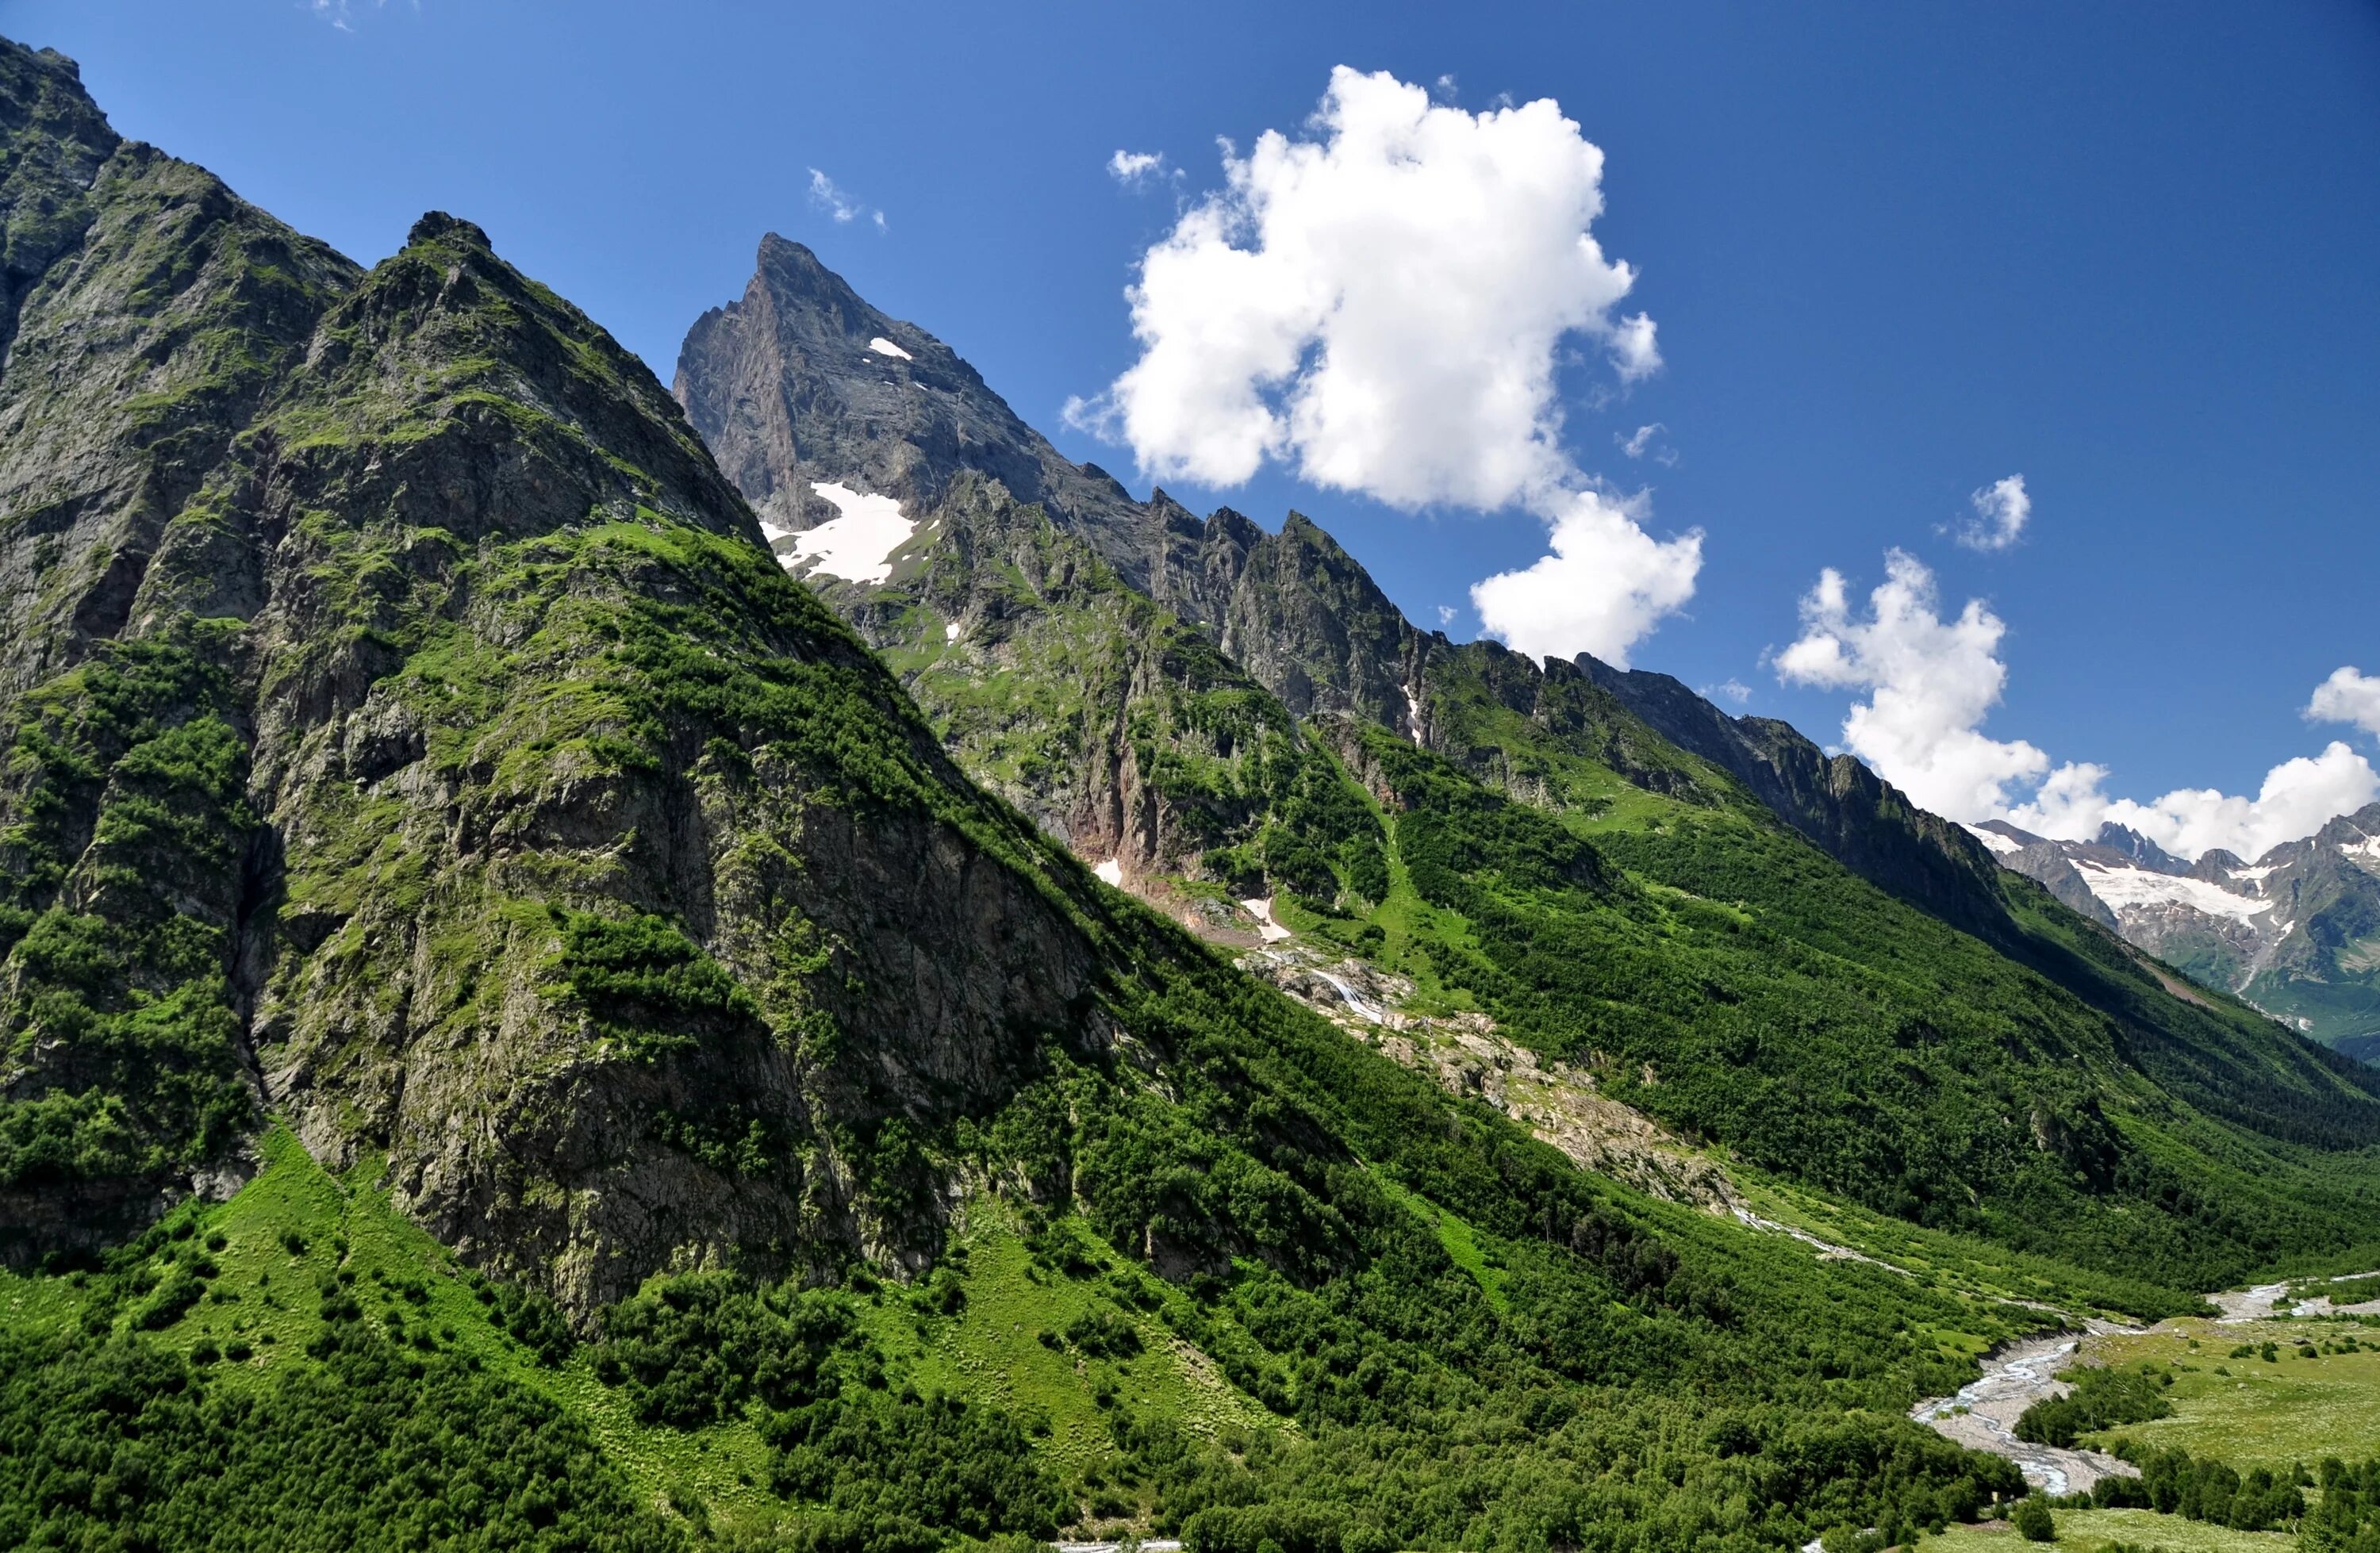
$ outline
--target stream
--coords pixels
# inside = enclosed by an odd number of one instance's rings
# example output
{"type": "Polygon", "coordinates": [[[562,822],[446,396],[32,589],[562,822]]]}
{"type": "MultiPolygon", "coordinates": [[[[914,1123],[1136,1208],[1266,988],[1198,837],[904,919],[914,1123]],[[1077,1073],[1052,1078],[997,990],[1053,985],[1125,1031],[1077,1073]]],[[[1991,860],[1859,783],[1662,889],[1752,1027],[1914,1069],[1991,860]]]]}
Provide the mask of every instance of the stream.
{"type": "Polygon", "coordinates": [[[2135,1469],[2106,1453],[2032,1444],[2014,1438],[2015,1420],[2034,1401],[2061,1394],[2068,1389],[2053,1377],[2074,1355],[2082,1334],[2070,1332],[2012,1344],[1985,1358],[1983,1377],[1949,1397],[1928,1400],[1912,1410],[1910,1416],[1960,1444],[2012,1459],[2029,1485],[2055,1495],[2084,1491],[2109,1475],[2135,1475],[2135,1469]]]}

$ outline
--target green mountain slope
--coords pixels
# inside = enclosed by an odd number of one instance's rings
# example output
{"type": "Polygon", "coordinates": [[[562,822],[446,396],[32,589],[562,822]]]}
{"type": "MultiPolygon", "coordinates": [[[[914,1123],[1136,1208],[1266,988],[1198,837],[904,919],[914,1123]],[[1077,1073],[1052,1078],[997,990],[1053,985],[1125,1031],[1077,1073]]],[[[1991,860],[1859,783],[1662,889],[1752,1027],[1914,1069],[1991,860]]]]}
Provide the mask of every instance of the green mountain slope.
{"type": "MultiPolygon", "coordinates": [[[[813,581],[903,674],[954,757],[1142,894],[1228,942],[1252,942],[1251,921],[1213,898],[1270,897],[1321,964],[1368,965],[1413,984],[1415,1015],[1469,1011],[1682,1134],[1869,1208],[2191,1290],[2223,1282],[2281,1256],[2334,1254],[2372,1239],[2370,1145],[2380,1136],[2380,1084],[2228,999],[2202,995],[1994,863],[1978,841],[1780,724],[1728,718],[1661,676],[1522,659],[1493,643],[1454,644],[1410,626],[1345,550],[1297,515],[1273,535],[1226,511],[1198,526],[1160,492],[1135,537],[1112,500],[1086,521],[1060,495],[1026,506],[990,471],[1029,466],[1046,493],[1056,455],[922,330],[879,315],[806,254],[772,237],[744,301],[698,326],[679,366],[678,395],[750,489],[830,481],[897,495],[918,526],[882,580],[813,581]],[[1184,823],[1151,772],[1196,772],[1228,825],[1184,823]],[[1263,690],[1229,689],[1230,721],[1181,715],[1235,672],[1263,690]],[[899,393],[902,413],[857,426],[832,407],[899,393]],[[723,411],[726,385],[783,413],[768,426],[723,411]],[[890,362],[868,343],[890,330],[932,370],[890,362]],[[1015,586],[1026,552],[1066,587],[1015,586]],[[1214,644],[1193,680],[1178,674],[1193,637],[1214,644]],[[1004,549],[975,540],[986,521],[1029,540],[1004,549]],[[1106,554],[1160,557],[1136,574],[1099,565],[1106,554]],[[1139,824],[1083,822],[1099,813],[1149,816],[1139,824]]],[[[1321,1007],[1340,1002],[1322,979],[1297,971],[1321,1007]]]]}
{"type": "MultiPolygon", "coordinates": [[[[890,671],[768,552],[759,522],[659,385],[601,330],[442,214],[368,273],[276,225],[200,170],[113,138],[62,59],[0,42],[13,337],[0,370],[0,555],[34,586],[6,596],[0,966],[0,1544],[155,1548],[773,1546],[890,1553],[1086,1529],[1180,1531],[1202,1553],[1797,1546],[1824,1530],[1942,1525],[2021,1490],[2014,1471],[1908,1422],[1907,1406],[1965,1377],[1981,1348],[2056,1318],[1981,1287],[1839,1260],[1608,1181],[1217,959],[1179,926],[1098,881],[1021,812],[966,780],[890,671]]],[[[1321,892],[1392,862],[1377,798],[1229,663],[1186,634],[1143,661],[1172,689],[1126,699],[1125,752],[1158,767],[1206,739],[1216,764],[1151,789],[1221,795],[1172,833],[1321,892]]],[[[1584,849],[1546,856],[1483,787],[1481,867],[1599,900],[1635,889],[1584,849]]],[[[1059,546],[1009,585],[1017,612],[1071,599],[1059,546]]],[[[2170,1291],[2075,1275],[2077,1303],[2157,1309],[2170,1291]]],[[[1164,624],[1081,566],[1110,636],[1164,624]]]]}

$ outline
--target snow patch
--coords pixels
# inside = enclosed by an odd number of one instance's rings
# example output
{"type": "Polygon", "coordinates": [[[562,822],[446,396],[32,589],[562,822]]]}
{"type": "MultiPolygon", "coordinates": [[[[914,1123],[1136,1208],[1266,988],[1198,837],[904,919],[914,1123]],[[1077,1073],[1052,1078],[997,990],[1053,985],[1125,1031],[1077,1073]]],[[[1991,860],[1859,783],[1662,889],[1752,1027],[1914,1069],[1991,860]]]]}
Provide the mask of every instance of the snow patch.
{"type": "Polygon", "coordinates": [[[812,490],[837,508],[840,516],[794,536],[795,551],[780,558],[789,571],[807,566],[817,573],[857,583],[879,584],[890,579],[892,552],[913,536],[917,524],[903,516],[894,498],[862,494],[839,483],[814,483],[812,490]]]}
{"type": "Polygon", "coordinates": [[[2227,871],[2227,877],[2233,881],[2242,881],[2261,885],[2261,881],[2277,870],[2277,865],[2265,865],[2227,871]]]}
{"type": "Polygon", "coordinates": [[[2272,909],[2273,902],[2250,900],[2206,881],[2164,874],[2131,867],[2107,867],[2085,860],[2077,860],[2075,865],[2088,888],[2103,904],[2119,912],[2128,908],[2182,906],[2211,916],[2229,917],[2245,924],[2253,916],[2272,909]]]}
{"type": "Polygon", "coordinates": [[[868,341],[868,347],[870,351],[882,356],[905,361],[915,359],[909,353],[889,339],[881,336],[875,336],[868,341]]]}
{"type": "Polygon", "coordinates": [[[2339,849],[2342,855],[2351,857],[2362,857],[2380,861],[2380,836],[2367,836],[2356,842],[2340,843],[2339,849]]]}
{"type": "Polygon", "coordinates": [[[1093,869],[1095,875],[1111,886],[1122,887],[1123,874],[1120,859],[1111,857],[1096,865],[1093,869]]]}
{"type": "Polygon", "coordinates": [[[953,621],[946,623],[944,629],[944,639],[946,643],[953,643],[957,640],[961,633],[961,627],[958,622],[953,621]]]}
{"type": "Polygon", "coordinates": [[[1412,742],[1418,747],[1423,745],[1421,712],[1420,705],[1410,686],[1402,688],[1407,710],[1407,730],[1412,742]]]}
{"type": "Polygon", "coordinates": [[[2004,855],[2023,850],[2022,845],[2010,838],[1994,831],[1970,825],[1963,827],[1995,854],[2004,855]]]}
{"type": "Polygon", "coordinates": [[[794,530],[765,519],[759,520],[759,527],[765,540],[772,545],[777,542],[791,536],[794,530]]]}
{"type": "Polygon", "coordinates": [[[1272,898],[1242,900],[1239,904],[1258,920],[1260,937],[1264,942],[1274,942],[1293,937],[1290,930],[1277,924],[1272,917],[1272,898]]]}

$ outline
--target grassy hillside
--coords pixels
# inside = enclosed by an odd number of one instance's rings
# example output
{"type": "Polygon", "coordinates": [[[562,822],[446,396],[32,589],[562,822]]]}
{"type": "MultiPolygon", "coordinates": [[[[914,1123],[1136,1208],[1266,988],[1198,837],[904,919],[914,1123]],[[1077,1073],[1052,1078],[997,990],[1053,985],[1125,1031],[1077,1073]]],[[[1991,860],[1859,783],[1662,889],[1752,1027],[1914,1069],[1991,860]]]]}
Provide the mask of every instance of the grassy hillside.
{"type": "Polygon", "coordinates": [[[2372,1180],[2354,1146],[2369,1123],[2372,1096],[2338,1064],[2242,1011],[2176,1001],[2119,943],[2072,931],[2058,913],[2036,912],[2040,958],[2066,960],[2062,984],[1872,888],[1774,822],[1732,805],[1691,802],[1628,786],[1622,802],[1574,760],[1562,774],[1580,800],[1549,810],[1519,804],[1383,729],[1347,722],[1342,749],[1389,818],[1395,885],[1378,907],[1306,899],[1303,924],[1413,978],[1427,997],[1487,1011],[1511,1037],[1591,1068],[1607,1092],[1753,1166],[1902,1219],[2189,1290],[2216,1286],[2281,1258],[2332,1252],[2371,1236],[2372,1180]]]}

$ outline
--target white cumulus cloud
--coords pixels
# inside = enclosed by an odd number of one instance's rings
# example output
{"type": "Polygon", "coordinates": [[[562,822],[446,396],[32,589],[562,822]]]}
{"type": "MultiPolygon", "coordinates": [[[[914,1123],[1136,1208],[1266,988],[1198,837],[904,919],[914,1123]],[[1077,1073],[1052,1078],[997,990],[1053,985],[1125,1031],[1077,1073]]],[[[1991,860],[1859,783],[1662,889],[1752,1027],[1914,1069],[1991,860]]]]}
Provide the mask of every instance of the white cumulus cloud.
{"type": "Polygon", "coordinates": [[[2008,476],[1971,494],[1972,516],[1956,528],[1953,538],[1964,547],[1985,552],[2004,551],[2016,543],[2029,519],[2032,503],[2022,473],[2008,476]]]}
{"type": "MultiPolygon", "coordinates": [[[[2062,840],[2092,840],[2108,821],[2130,827],[2177,855],[2192,858],[2217,847],[2251,859],[2380,797],[2380,773],[2342,742],[2272,768],[2253,798],[2208,789],[2180,789],[2145,802],[2108,795],[2109,769],[2091,761],[2054,765],[2046,753],[2028,742],[1994,740],[1981,727],[2006,690],[2007,670],[1998,654],[2006,625],[1979,601],[1969,601],[1956,618],[1943,619],[1934,576],[1918,559],[1898,550],[1888,554],[1886,581],[1871,591],[1864,616],[1852,608],[1844,578],[1830,568],[1803,602],[1803,634],[1775,660],[1781,680],[1864,692],[1843,722],[1843,746],[1927,808],[1964,822],[2001,817],[2028,831],[2062,840]]],[[[2316,691],[2309,714],[2348,722],[2364,705],[2380,714],[2380,695],[2366,703],[2357,698],[2380,685],[2344,669],[2316,691]]]]}
{"type": "Polygon", "coordinates": [[[1075,420],[1117,434],[1153,477],[1236,486],[1275,458],[1313,482],[1410,509],[1443,502],[1488,510],[1566,489],[1575,481],[1559,442],[1558,344],[1574,333],[1603,344],[1622,377],[1641,376],[1659,363],[1651,318],[1612,316],[1635,280],[1630,265],[1607,259],[1589,228],[1602,210],[1602,154],[1550,99],[1475,115],[1432,101],[1425,88],[1342,67],[1335,69],[1308,138],[1267,131],[1245,158],[1224,147],[1225,188],[1192,207],[1143,260],[1128,297],[1141,357],[1095,405],[1075,405],[1075,420]]]}
{"type": "Polygon", "coordinates": [[[1777,673],[1785,682],[1864,691],[1868,698],[1854,704],[1843,725],[1843,745],[1927,808],[1958,819],[1980,819],[1999,811],[2010,784],[2047,772],[2049,757],[2029,743],[1993,740],[1978,730],[2004,691],[2008,673],[1997,654],[2006,625],[1978,601],[1971,601],[1955,619],[1942,620],[1934,576],[1916,557],[1897,550],[1888,555],[1886,580],[1869,594],[1865,618],[1854,614],[1843,576],[1828,567],[1801,606],[1804,633],[1776,658],[1777,673]]]}
{"type": "Polygon", "coordinates": [[[1633,645],[1692,597],[1701,560],[1702,535],[1698,529],[1664,541],[1651,538],[1626,505],[1595,491],[1574,491],[1551,524],[1550,552],[1525,569],[1494,575],[1473,586],[1470,596],[1487,632],[1530,657],[1573,657],[1584,650],[1624,669],[1633,645]]]}
{"type": "Polygon", "coordinates": [[[1656,341],[1657,324],[1647,314],[1640,312],[1618,321],[1611,334],[1610,349],[1614,364],[1624,382],[1633,382],[1648,375],[1662,365],[1656,341]]]}
{"type": "Polygon", "coordinates": [[[2311,720],[2353,724],[2376,737],[2380,737],[2380,676],[2366,676],[2354,666],[2342,666],[2317,686],[2304,713],[2311,720]]]}
{"type": "Polygon", "coordinates": [[[1641,505],[1602,496],[1564,451],[1559,371],[1580,338],[1599,348],[1622,385],[1659,368],[1657,324],[1645,312],[1616,313],[1636,280],[1633,267],[1606,256],[1591,227],[1603,210],[1603,154],[1550,99],[1469,113],[1415,85],[1340,67],[1305,132],[1267,131],[1245,157],[1223,144],[1224,188],[1190,207],[1142,260],[1128,297],[1139,358],[1095,400],[1071,399],[1062,412],[1069,425],[1125,444],[1152,478],[1233,487],[1277,461],[1310,482],[1410,510],[1446,504],[1488,511],[1523,504],[1549,524],[1550,553],[1529,569],[1484,579],[1473,591],[1488,630],[1531,654],[1592,651],[1615,660],[1691,596],[1700,559],[1700,534],[1658,541],[1640,527],[1641,505]]]}

